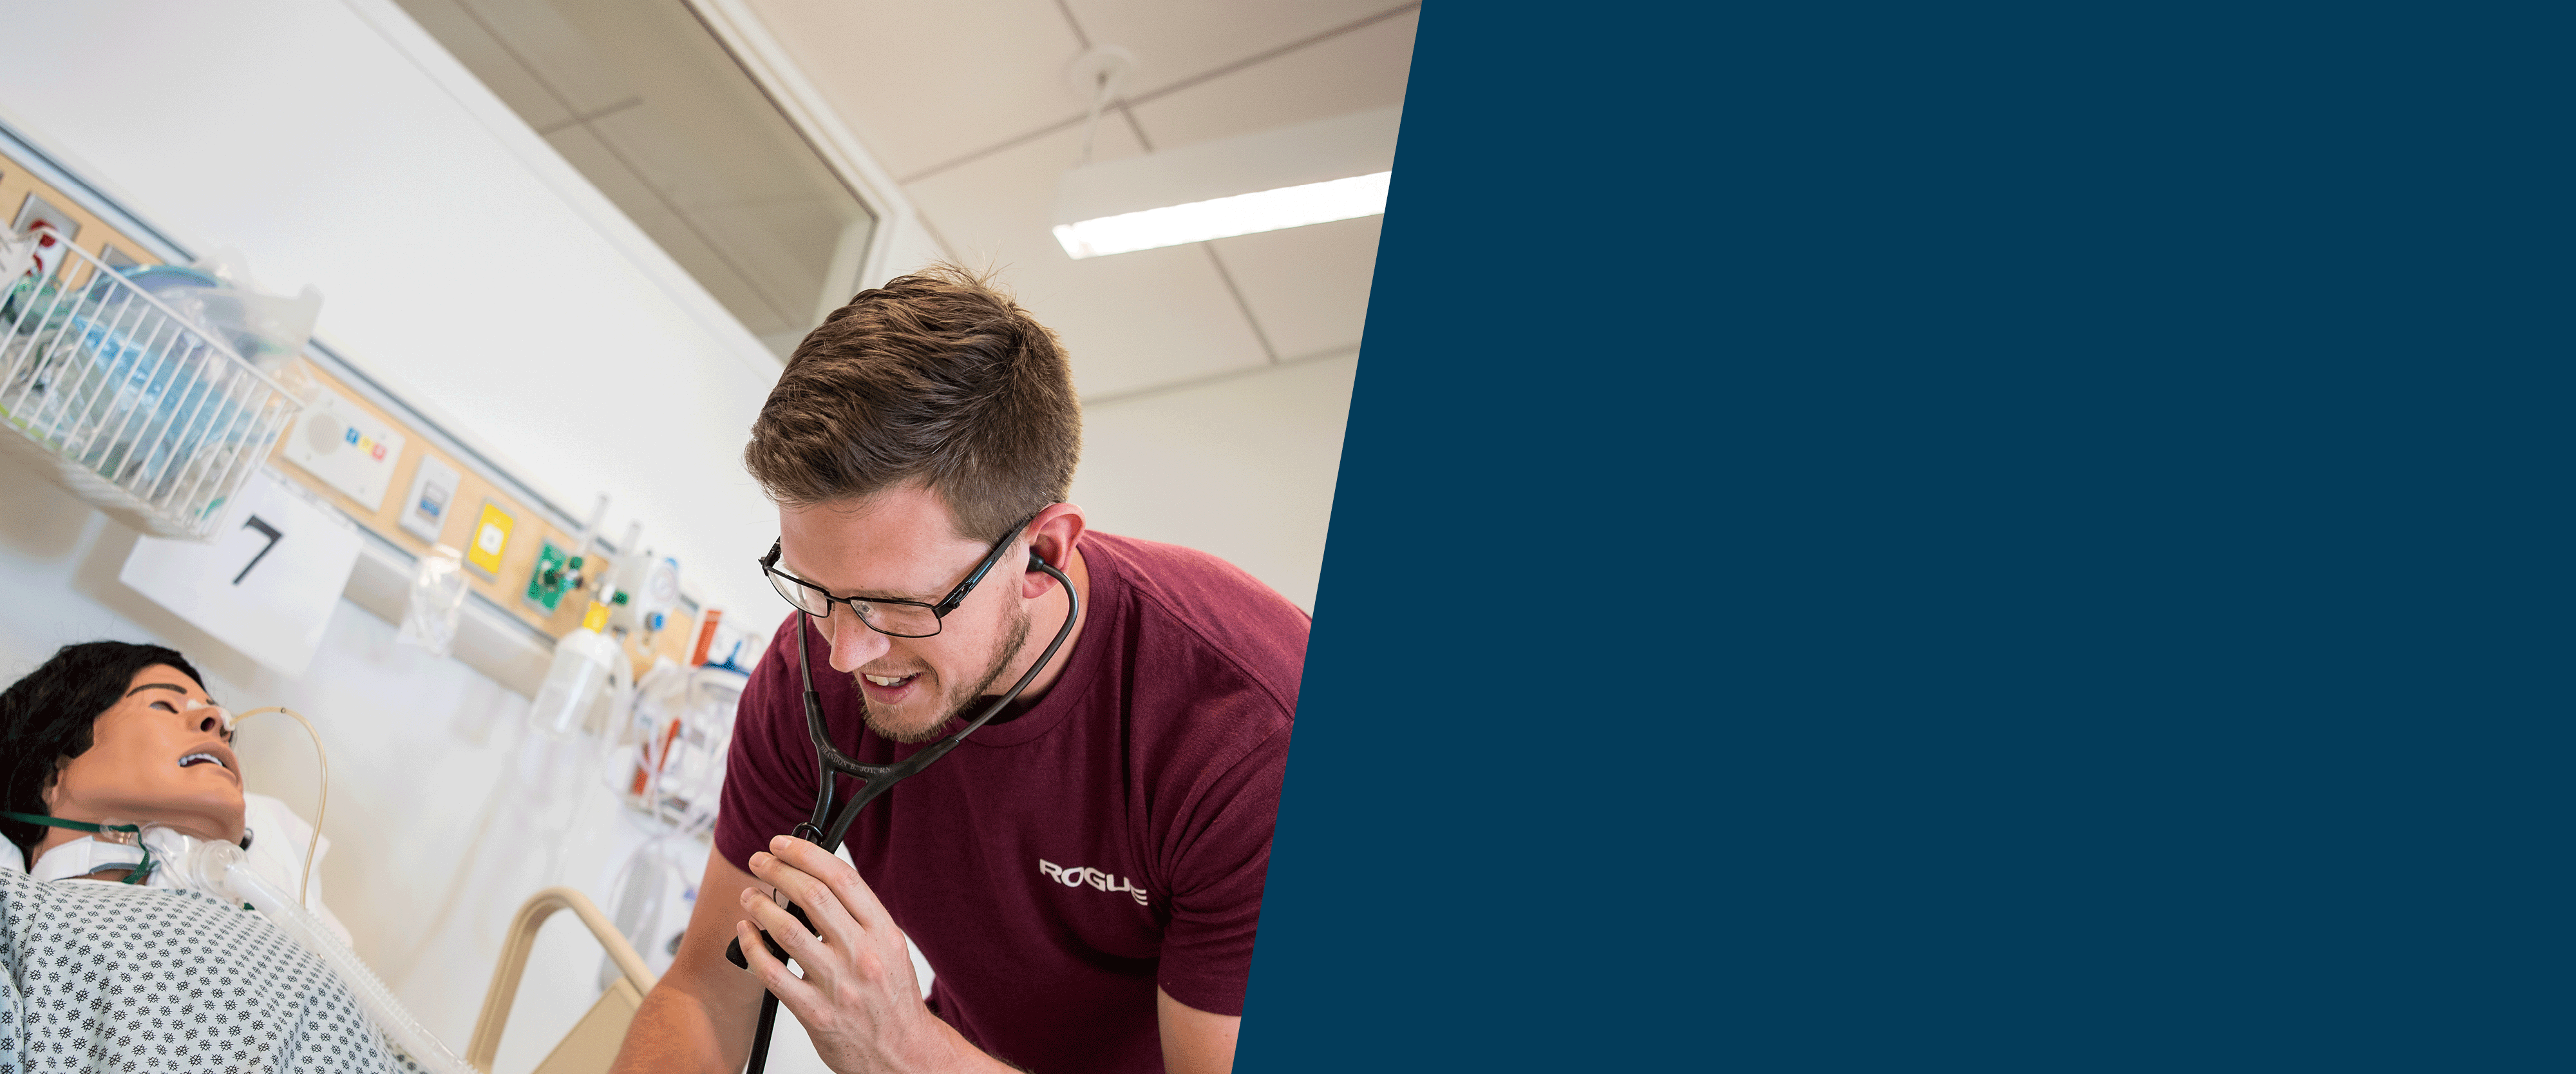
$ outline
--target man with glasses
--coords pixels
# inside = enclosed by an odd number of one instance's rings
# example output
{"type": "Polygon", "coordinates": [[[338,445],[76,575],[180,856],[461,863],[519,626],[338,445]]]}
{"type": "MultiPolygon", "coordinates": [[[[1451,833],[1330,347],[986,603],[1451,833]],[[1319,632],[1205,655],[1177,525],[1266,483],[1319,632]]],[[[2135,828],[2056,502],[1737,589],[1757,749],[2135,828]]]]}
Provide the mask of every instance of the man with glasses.
{"type": "Polygon", "coordinates": [[[755,422],[745,464],[779,507],[779,537],[757,566],[792,608],[741,699],[712,857],[677,958],[636,1016],[615,1070],[739,1071],[749,1053],[763,990],[774,991],[834,1070],[1229,1070],[1309,624],[1301,611],[1240,570],[1201,552],[1089,530],[1081,507],[1065,502],[1079,449],[1079,404],[1054,335],[979,278],[943,266],[861,293],[803,341],[755,422]],[[818,770],[797,660],[800,640],[813,661],[812,684],[832,746],[860,764],[893,765],[953,735],[1026,677],[1022,693],[943,758],[905,779],[861,812],[845,838],[853,867],[788,834],[810,818],[818,770]],[[905,948],[907,933],[935,971],[926,1003],[905,948]],[[765,950],[762,928],[796,961],[801,979],[765,950]],[[727,962],[725,947],[738,940],[748,971],[727,962]],[[810,927],[778,906],[781,895],[806,912],[810,927]]]}

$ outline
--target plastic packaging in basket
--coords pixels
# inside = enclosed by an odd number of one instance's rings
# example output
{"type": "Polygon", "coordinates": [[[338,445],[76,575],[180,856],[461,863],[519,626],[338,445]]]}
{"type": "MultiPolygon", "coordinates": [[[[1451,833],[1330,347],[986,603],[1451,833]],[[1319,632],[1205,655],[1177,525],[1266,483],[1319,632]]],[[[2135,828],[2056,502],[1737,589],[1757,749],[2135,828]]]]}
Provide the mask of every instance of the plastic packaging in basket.
{"type": "MultiPolygon", "coordinates": [[[[76,247],[58,268],[19,276],[0,300],[0,418],[56,461],[66,484],[101,506],[138,514],[153,533],[203,538],[226,502],[275,441],[298,404],[285,386],[244,360],[221,340],[221,331],[182,313],[76,247]]],[[[201,317],[208,304],[201,301],[191,311],[201,317]]],[[[171,272],[156,266],[128,272],[171,272]]]]}

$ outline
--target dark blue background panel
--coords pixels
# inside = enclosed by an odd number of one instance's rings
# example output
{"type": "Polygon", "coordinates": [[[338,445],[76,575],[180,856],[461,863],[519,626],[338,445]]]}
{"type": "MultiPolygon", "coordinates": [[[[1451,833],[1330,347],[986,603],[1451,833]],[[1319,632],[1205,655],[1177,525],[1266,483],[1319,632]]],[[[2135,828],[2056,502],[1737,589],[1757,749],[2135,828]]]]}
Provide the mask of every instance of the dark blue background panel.
{"type": "Polygon", "coordinates": [[[2567,1068],[2571,668],[2572,404],[2568,26],[2542,8],[1753,6],[1650,9],[1430,3],[1422,17],[1239,1058],[1242,1070],[1648,1067],[1812,1071],[2529,1070],[2567,1068]]]}

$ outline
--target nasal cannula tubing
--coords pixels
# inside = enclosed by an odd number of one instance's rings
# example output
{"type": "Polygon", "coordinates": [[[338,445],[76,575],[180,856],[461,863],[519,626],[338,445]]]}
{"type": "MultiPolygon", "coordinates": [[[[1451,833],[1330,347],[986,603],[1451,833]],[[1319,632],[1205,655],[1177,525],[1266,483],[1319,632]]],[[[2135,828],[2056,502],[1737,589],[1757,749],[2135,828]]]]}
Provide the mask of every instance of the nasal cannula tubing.
{"type": "Polygon", "coordinates": [[[322,925],[309,906],[310,874],[327,808],[328,784],[327,750],[309,719],[285,706],[269,706],[239,714],[234,719],[271,712],[283,713],[301,723],[315,746],[321,776],[317,803],[295,905],[282,905],[282,898],[270,895],[266,880],[232,852],[221,856],[230,864],[220,874],[234,897],[248,902],[299,945],[321,959],[336,974],[372,1020],[379,1033],[420,1066],[439,1074],[481,1074],[454,1054],[408,1012],[362,958],[322,925]]]}
{"type": "Polygon", "coordinates": [[[298,901],[300,905],[309,905],[309,883],[311,870],[327,809],[328,777],[327,753],[314,727],[306,717],[284,706],[270,706],[245,712],[233,717],[235,723],[249,716],[275,712],[290,716],[303,726],[316,749],[320,769],[319,794],[315,813],[311,825],[312,831],[299,880],[298,901]]]}
{"type": "MultiPolygon", "coordinates": [[[[235,715],[217,706],[197,701],[181,711],[214,710],[229,735],[243,717],[272,712],[283,713],[301,724],[314,744],[322,779],[296,899],[291,902],[245,860],[243,844],[201,840],[161,825],[147,825],[140,832],[136,842],[165,850],[164,868],[180,888],[243,904],[271,922],[282,934],[316,958],[341,981],[381,1037],[418,1067],[440,1074],[484,1074],[455,1055],[404,1008],[374,971],[316,915],[309,903],[311,869],[327,807],[328,759],[319,735],[309,719],[285,706],[270,706],[235,715]]],[[[101,830],[98,825],[45,818],[27,818],[56,826],[101,830]]],[[[150,872],[153,859],[147,848],[141,871],[150,872]]],[[[129,825],[115,830],[138,831],[129,825]]]]}

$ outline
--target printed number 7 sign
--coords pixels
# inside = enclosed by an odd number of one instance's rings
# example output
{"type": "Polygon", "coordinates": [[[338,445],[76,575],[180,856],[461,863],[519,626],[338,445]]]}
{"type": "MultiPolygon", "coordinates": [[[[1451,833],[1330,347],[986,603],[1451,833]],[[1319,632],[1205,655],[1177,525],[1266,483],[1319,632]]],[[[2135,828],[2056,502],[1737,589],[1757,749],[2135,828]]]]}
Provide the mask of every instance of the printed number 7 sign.
{"type": "Polygon", "coordinates": [[[140,537],[118,576],[125,586],[264,666],[288,675],[301,675],[317,653],[360,554],[363,536],[327,509],[310,503],[266,471],[253,471],[214,540],[206,542],[140,537]]]}
{"type": "Polygon", "coordinates": [[[233,579],[232,584],[238,586],[257,565],[282,539],[283,534],[280,530],[256,515],[251,515],[242,528],[256,530],[268,537],[268,542],[249,561],[233,579]]]}

